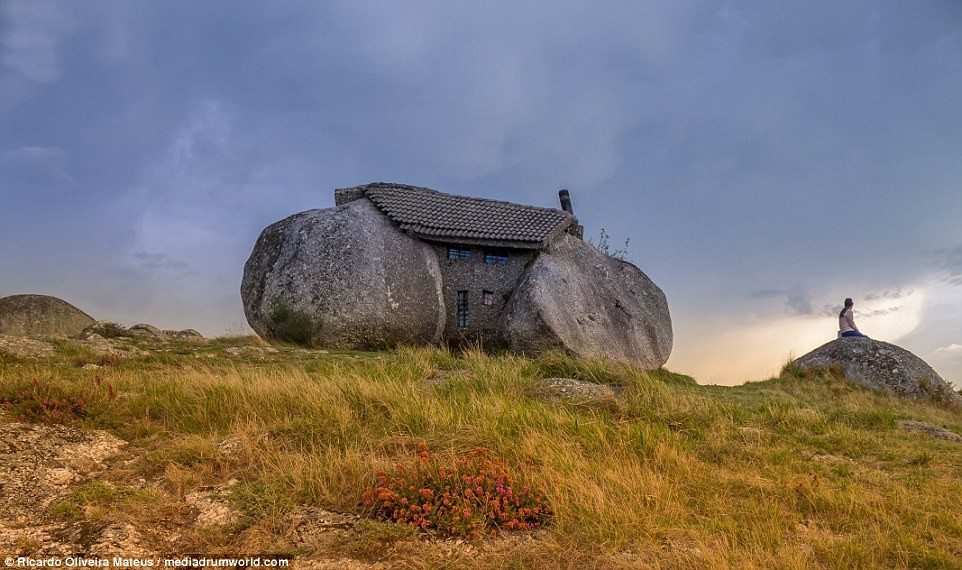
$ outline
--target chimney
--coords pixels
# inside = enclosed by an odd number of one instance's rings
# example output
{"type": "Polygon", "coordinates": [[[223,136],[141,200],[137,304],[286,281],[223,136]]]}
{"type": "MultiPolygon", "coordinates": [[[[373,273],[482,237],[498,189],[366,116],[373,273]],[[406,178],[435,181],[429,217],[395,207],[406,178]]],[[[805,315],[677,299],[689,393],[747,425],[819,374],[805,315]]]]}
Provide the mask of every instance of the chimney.
{"type": "Polygon", "coordinates": [[[573,215],[573,211],[570,198],[569,191],[566,189],[561,189],[559,192],[559,196],[561,204],[562,209],[566,212],[573,215]]]}
{"type": "Polygon", "coordinates": [[[580,239],[583,239],[583,227],[579,224],[577,219],[574,215],[569,192],[566,188],[559,191],[559,196],[562,209],[574,217],[572,224],[567,228],[566,232],[571,235],[580,239]]]}

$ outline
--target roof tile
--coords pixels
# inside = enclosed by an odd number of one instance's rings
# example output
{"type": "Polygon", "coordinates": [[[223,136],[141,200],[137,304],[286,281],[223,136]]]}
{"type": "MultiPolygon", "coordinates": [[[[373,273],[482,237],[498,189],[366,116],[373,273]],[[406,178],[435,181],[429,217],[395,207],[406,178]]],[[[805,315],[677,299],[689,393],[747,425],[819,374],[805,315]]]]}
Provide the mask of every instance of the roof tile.
{"type": "Polygon", "coordinates": [[[373,203],[402,229],[429,239],[433,237],[443,237],[517,242],[524,247],[539,247],[551,236],[575,222],[573,215],[561,210],[522,205],[508,202],[446,194],[430,189],[390,183],[376,183],[358,187],[373,203]]]}

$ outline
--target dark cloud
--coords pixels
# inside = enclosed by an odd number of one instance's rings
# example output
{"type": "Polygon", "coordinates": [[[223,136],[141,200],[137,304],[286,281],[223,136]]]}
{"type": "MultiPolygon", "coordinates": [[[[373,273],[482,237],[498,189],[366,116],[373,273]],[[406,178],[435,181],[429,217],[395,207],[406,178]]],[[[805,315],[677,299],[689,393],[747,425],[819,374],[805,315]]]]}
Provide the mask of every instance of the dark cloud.
{"type": "Polygon", "coordinates": [[[162,253],[151,253],[140,251],[132,255],[138,269],[152,272],[157,271],[171,272],[180,275],[184,275],[190,272],[191,269],[189,264],[183,261],[172,258],[166,254],[162,253]]]}
{"type": "Polygon", "coordinates": [[[767,289],[763,290],[754,291],[750,292],[746,297],[749,299],[767,299],[785,296],[787,291],[779,289],[767,289]]]}
{"type": "Polygon", "coordinates": [[[807,287],[800,285],[796,285],[788,289],[769,289],[753,291],[748,294],[746,298],[752,300],[783,299],[785,307],[789,309],[790,314],[797,316],[820,314],[825,311],[814,308],[812,297],[807,287]]]}
{"type": "MultiPolygon", "coordinates": [[[[899,299],[934,272],[924,252],[938,250],[942,282],[962,286],[962,195],[956,190],[962,175],[962,114],[957,113],[962,74],[962,4],[955,2],[892,3],[815,1],[797,9],[780,3],[654,2],[384,2],[233,2],[229,11],[221,3],[180,1],[130,3],[7,0],[0,7],[0,254],[0,294],[57,279],[69,259],[114,282],[105,304],[143,278],[141,296],[124,307],[162,307],[179,275],[190,282],[194,298],[169,301],[219,308],[226,323],[244,319],[236,292],[244,262],[261,228],[293,212],[332,205],[331,189],[383,179],[428,186],[447,191],[556,207],[557,189],[567,186],[588,236],[605,228],[613,245],[631,239],[631,257],[666,291],[675,316],[695,307],[735,315],[753,302],[797,316],[838,312],[826,303],[878,289],[863,300],[899,299]]],[[[676,322],[683,342],[686,322],[676,322]]]]}
{"type": "Polygon", "coordinates": [[[887,290],[880,292],[875,292],[865,295],[864,300],[873,300],[886,299],[895,300],[904,298],[912,295],[914,291],[910,289],[904,291],[901,287],[893,290],[887,290]]]}
{"type": "Polygon", "coordinates": [[[811,296],[804,287],[796,286],[789,291],[786,302],[789,308],[797,315],[811,315],[816,313],[812,303],[811,296]]]}
{"type": "Polygon", "coordinates": [[[901,311],[901,307],[895,306],[897,307],[893,307],[882,309],[877,309],[867,312],[859,312],[859,315],[868,318],[883,316],[899,312],[901,311]]]}

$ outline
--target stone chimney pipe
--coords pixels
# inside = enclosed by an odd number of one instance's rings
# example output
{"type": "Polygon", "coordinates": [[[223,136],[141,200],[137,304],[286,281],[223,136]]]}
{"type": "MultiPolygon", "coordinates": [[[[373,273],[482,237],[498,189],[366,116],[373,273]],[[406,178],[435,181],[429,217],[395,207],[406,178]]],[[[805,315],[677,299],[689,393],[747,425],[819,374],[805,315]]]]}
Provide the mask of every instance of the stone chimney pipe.
{"type": "Polygon", "coordinates": [[[559,196],[561,204],[562,209],[566,212],[573,215],[573,211],[569,193],[568,189],[561,189],[559,192],[559,196]]]}

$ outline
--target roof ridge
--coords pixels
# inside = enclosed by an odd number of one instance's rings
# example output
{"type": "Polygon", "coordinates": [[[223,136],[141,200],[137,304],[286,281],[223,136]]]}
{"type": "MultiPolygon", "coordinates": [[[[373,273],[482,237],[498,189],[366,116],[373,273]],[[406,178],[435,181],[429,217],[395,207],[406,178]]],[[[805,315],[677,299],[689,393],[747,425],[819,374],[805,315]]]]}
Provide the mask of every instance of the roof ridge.
{"type": "Polygon", "coordinates": [[[365,197],[402,229],[417,237],[424,239],[463,241],[490,244],[501,244],[508,247],[535,248],[544,246],[577,221],[570,212],[553,208],[521,204],[507,201],[445,193],[429,188],[393,183],[378,182],[336,191],[359,198],[365,197]]]}
{"type": "Polygon", "coordinates": [[[432,193],[438,196],[442,196],[496,204],[502,204],[512,206],[560,213],[570,215],[562,209],[526,204],[490,198],[468,196],[443,192],[430,188],[397,183],[381,182],[376,182],[355,187],[364,191],[366,196],[367,190],[394,189],[424,191],[432,193]]]}

